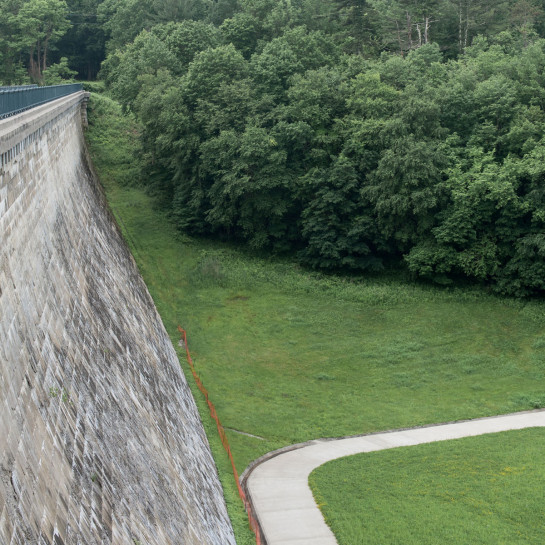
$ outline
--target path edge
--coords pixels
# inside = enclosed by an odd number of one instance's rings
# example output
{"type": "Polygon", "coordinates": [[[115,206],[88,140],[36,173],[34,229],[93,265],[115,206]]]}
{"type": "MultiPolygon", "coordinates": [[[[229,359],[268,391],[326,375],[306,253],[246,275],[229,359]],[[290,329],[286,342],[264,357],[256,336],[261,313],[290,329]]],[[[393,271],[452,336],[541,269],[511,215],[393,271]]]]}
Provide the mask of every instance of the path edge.
{"type": "Polygon", "coordinates": [[[419,425],[408,427],[385,430],[359,434],[325,438],[320,438],[285,446],[265,454],[251,462],[244,470],[240,476],[240,483],[256,517],[262,541],[262,545],[268,545],[259,518],[259,514],[255,507],[251,493],[247,484],[249,477],[256,468],[269,460],[288,452],[296,450],[321,443],[354,438],[367,437],[382,434],[386,434],[442,426],[467,422],[472,422],[495,419],[500,417],[504,417],[545,412],[545,408],[540,408],[510,413],[492,415],[480,417],[462,419],[444,422],[419,425]]]}

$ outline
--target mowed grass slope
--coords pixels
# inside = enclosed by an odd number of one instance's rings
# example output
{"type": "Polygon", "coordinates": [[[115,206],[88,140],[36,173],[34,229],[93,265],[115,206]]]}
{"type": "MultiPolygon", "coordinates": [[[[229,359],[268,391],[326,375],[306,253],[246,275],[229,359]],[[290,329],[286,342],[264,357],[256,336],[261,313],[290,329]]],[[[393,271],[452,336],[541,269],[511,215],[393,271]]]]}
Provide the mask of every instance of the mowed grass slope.
{"type": "Polygon", "coordinates": [[[545,431],[542,427],[352,456],[325,464],[311,474],[310,481],[317,500],[340,545],[380,544],[385,545],[458,545],[462,544],[483,545],[541,545],[543,541],[545,488],[545,466],[543,459],[545,431]]]}
{"type": "MultiPolygon", "coordinates": [[[[314,438],[346,435],[509,412],[545,405],[545,323],[543,305],[491,297],[480,290],[438,289],[387,277],[342,279],[305,271],[293,262],[247,255],[241,250],[219,243],[197,240],[179,234],[145,190],[127,184],[127,170],[135,166],[127,162],[120,169],[118,160],[137,155],[133,128],[108,99],[95,97],[91,102],[89,139],[91,151],[110,203],[174,343],[178,341],[177,324],[185,327],[194,361],[228,434],[239,472],[253,459],[278,447],[314,438]],[[103,151],[114,144],[117,153],[103,151]]],[[[224,457],[218,444],[205,407],[179,348],[182,365],[198,403],[211,442],[229,503],[236,502],[224,457]]]]}
{"type": "Polygon", "coordinates": [[[201,253],[204,242],[181,240],[162,215],[152,209],[150,199],[138,189],[117,190],[117,202],[111,201],[126,231],[141,270],[174,342],[178,339],[176,327],[179,322],[188,332],[189,345],[198,371],[212,398],[226,427],[264,438],[264,440],[229,433],[241,471],[254,458],[276,447],[318,437],[341,436],[515,411],[545,405],[545,350],[541,349],[543,325],[529,317],[524,305],[463,292],[438,292],[391,282],[383,285],[371,281],[349,286],[310,276],[293,265],[262,261],[238,255],[236,250],[208,248],[203,267],[201,253]],[[221,270],[220,281],[207,277],[208,259],[214,259],[213,268],[221,270]]]}

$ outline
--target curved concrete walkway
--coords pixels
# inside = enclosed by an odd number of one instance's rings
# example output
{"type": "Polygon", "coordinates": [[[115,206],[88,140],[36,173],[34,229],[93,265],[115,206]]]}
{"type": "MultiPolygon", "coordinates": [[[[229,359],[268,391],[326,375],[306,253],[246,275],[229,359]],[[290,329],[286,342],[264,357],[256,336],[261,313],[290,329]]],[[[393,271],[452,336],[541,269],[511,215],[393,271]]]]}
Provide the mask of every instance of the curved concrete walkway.
{"type": "Polygon", "coordinates": [[[308,485],[309,474],[317,467],[333,459],[355,454],[387,449],[525,428],[545,426],[545,410],[532,411],[467,421],[332,440],[317,440],[271,453],[256,462],[243,476],[243,480],[261,527],[267,545],[336,545],[337,541],[321,515],[308,485]]]}

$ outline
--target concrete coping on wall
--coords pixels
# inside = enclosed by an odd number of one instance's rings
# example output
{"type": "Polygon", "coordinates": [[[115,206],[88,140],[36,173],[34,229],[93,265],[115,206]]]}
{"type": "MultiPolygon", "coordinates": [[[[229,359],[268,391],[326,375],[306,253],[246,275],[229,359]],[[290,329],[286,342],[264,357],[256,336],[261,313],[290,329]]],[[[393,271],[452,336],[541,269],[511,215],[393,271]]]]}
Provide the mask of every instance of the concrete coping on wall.
{"type": "Polygon", "coordinates": [[[80,91],[36,107],[0,121],[0,166],[4,165],[15,157],[25,146],[28,142],[34,140],[36,135],[65,113],[79,106],[83,111],[83,123],[86,119],[86,106],[91,93],[80,91]]]}

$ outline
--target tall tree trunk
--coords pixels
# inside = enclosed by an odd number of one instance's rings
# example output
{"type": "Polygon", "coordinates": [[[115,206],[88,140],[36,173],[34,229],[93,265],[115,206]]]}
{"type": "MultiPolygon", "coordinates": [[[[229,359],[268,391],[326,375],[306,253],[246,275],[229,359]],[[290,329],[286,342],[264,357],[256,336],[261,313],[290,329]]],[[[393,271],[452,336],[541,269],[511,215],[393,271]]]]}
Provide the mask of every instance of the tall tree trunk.
{"type": "Polygon", "coordinates": [[[424,42],[426,45],[429,41],[429,31],[431,22],[430,21],[430,17],[426,15],[425,20],[424,40],[424,42]]]}
{"type": "Polygon", "coordinates": [[[45,71],[47,67],[46,63],[48,46],[49,36],[47,36],[44,42],[44,47],[43,45],[44,52],[43,50],[42,67],[42,71],[45,71]]]}
{"type": "Polygon", "coordinates": [[[463,49],[464,53],[467,47],[468,41],[469,20],[470,8],[471,0],[466,0],[466,12],[465,31],[463,49]]]}
{"type": "Polygon", "coordinates": [[[463,22],[462,11],[462,0],[459,0],[459,25],[458,34],[459,50],[459,54],[463,54],[463,47],[462,38],[463,34],[462,27],[463,22]]]}
{"type": "Polygon", "coordinates": [[[41,70],[40,57],[40,44],[38,40],[37,44],[33,45],[29,51],[29,74],[33,82],[38,83],[42,82],[42,74],[41,70]]]}
{"type": "Polygon", "coordinates": [[[34,58],[34,47],[30,49],[29,54],[29,74],[32,80],[35,81],[36,79],[35,59],[34,58]]]}
{"type": "Polygon", "coordinates": [[[402,58],[404,55],[403,46],[401,36],[401,32],[399,27],[399,23],[396,19],[397,34],[398,42],[400,50],[400,54],[402,58]]]}
{"type": "Polygon", "coordinates": [[[412,41],[412,30],[411,17],[408,11],[406,12],[407,22],[407,29],[408,49],[412,51],[413,46],[412,41]]]}
{"type": "Polygon", "coordinates": [[[36,74],[37,82],[40,83],[42,82],[41,56],[41,42],[42,41],[38,40],[36,46],[36,64],[35,62],[36,74]]]}

